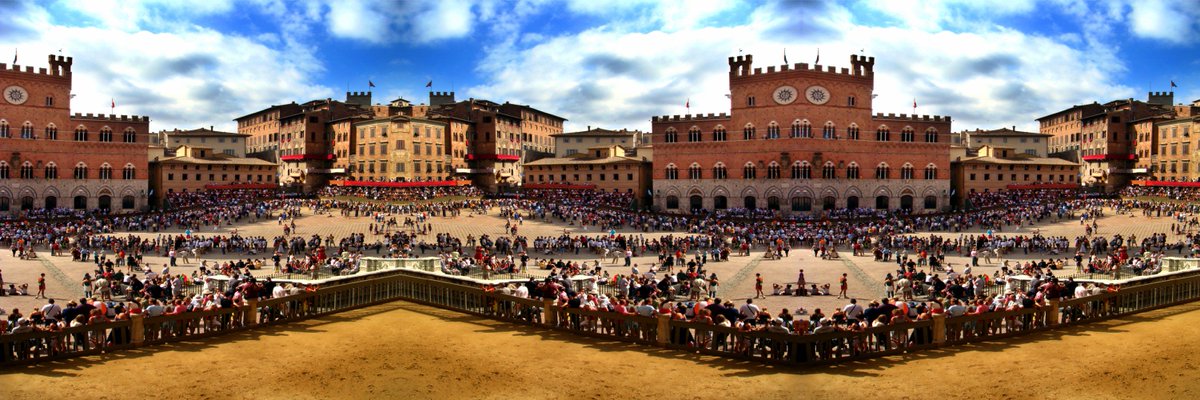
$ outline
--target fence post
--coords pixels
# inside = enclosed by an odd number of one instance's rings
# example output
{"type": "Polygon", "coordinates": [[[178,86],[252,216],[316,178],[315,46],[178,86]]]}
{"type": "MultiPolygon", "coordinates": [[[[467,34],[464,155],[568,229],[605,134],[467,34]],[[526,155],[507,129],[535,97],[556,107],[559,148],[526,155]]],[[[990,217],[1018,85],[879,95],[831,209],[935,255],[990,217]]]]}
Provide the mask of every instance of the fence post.
{"type": "Polygon", "coordinates": [[[145,341],[144,318],[144,314],[130,314],[131,328],[131,343],[135,345],[141,345],[145,341]]]}
{"type": "Polygon", "coordinates": [[[933,326],[933,342],[938,345],[941,345],[945,343],[947,338],[946,331],[946,314],[935,314],[932,316],[933,326]]]}
{"type": "Polygon", "coordinates": [[[543,299],[543,320],[544,324],[549,326],[554,327],[558,325],[557,318],[557,313],[553,310],[554,304],[554,300],[543,299]]]}
{"type": "Polygon", "coordinates": [[[259,315],[258,306],[258,299],[253,299],[251,300],[247,300],[247,305],[244,316],[245,320],[244,325],[248,327],[258,325],[258,313],[259,315]]]}
{"type": "Polygon", "coordinates": [[[1061,324],[1060,313],[1060,299],[1052,299],[1048,301],[1048,307],[1046,323],[1047,326],[1053,326],[1061,324]]]}
{"type": "Polygon", "coordinates": [[[667,345],[669,341],[671,333],[670,330],[670,324],[671,314],[659,314],[657,317],[657,336],[656,340],[658,345],[667,345]]]}

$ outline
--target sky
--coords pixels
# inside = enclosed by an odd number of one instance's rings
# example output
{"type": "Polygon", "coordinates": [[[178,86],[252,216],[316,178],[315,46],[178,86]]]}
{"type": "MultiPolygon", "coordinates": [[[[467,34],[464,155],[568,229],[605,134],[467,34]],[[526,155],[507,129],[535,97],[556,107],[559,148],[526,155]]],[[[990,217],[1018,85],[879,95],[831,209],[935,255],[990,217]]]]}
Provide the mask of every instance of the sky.
{"type": "Polygon", "coordinates": [[[376,104],[402,97],[417,103],[428,102],[428,91],[455,91],[458,99],[477,98],[525,104],[568,119],[567,132],[593,127],[649,130],[651,116],[688,113],[728,112],[728,56],[754,54],[756,67],[815,61],[819,52],[822,64],[848,68],[852,53],[876,57],[874,112],[911,113],[914,100],[919,114],[952,116],[955,131],[1013,126],[1036,131],[1035,119],[1077,104],[1146,97],[1148,91],[1176,91],[1176,104],[1200,99],[1200,12],[1196,0],[978,0],[796,1],[494,0],[391,1],[369,0],[205,0],[201,1],[133,0],[32,1],[0,0],[0,14],[10,17],[0,28],[0,63],[18,57],[18,64],[45,68],[48,53],[75,57],[72,112],[108,113],[114,101],[117,114],[149,115],[152,130],[206,127],[235,131],[234,118],[277,104],[327,98],[344,99],[346,91],[373,91],[376,104]]]}

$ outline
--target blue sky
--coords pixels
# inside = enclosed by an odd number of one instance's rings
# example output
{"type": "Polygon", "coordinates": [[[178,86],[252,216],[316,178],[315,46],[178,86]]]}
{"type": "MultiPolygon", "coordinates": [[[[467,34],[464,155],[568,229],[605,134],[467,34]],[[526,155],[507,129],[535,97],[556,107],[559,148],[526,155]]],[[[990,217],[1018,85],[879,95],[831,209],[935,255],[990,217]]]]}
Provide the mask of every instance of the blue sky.
{"type": "Polygon", "coordinates": [[[651,115],[682,114],[689,98],[692,113],[728,111],[726,57],[742,52],[756,55],[756,66],[779,65],[786,50],[790,62],[812,62],[820,48],[822,65],[848,66],[850,53],[877,56],[875,112],[908,113],[915,98],[921,114],[952,115],[955,130],[1012,126],[1035,130],[1034,118],[1080,103],[1130,97],[1144,99],[1147,91],[1166,91],[1174,79],[1177,103],[1200,100],[1200,7],[1194,0],[955,0],[923,1],[907,0],[838,2],[518,0],[377,1],[373,0],[212,0],[188,2],[157,0],[107,0],[28,2],[0,0],[0,14],[16,18],[0,28],[0,44],[19,53],[20,65],[44,66],[47,53],[75,56],[74,112],[107,112],[110,98],[118,103],[117,112],[152,116],[152,130],[214,125],[233,130],[232,118],[278,103],[343,97],[346,90],[363,91],[373,80],[376,103],[400,97],[419,102],[427,101],[425,82],[432,80],[436,91],[455,91],[460,99],[471,97],[528,104],[569,119],[567,130],[595,127],[648,129],[651,115]]]}

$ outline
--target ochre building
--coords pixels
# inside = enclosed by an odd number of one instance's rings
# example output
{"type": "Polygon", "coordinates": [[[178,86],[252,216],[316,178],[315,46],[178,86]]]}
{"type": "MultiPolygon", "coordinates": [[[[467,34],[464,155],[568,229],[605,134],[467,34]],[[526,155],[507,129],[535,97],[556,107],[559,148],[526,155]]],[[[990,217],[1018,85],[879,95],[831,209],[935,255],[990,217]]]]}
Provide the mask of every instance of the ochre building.
{"type": "Polygon", "coordinates": [[[872,114],[872,94],[874,86],[874,57],[851,56],[851,68],[801,64],[753,68],[751,55],[728,58],[731,113],[656,117],[651,120],[654,148],[653,199],[656,208],[672,212],[687,212],[694,209],[719,209],[742,208],[779,210],[782,214],[807,213],[846,208],[908,209],[919,213],[940,210],[950,205],[949,157],[951,117],[901,114],[872,114]]]}
{"type": "Polygon", "coordinates": [[[148,179],[147,139],[149,120],[146,116],[70,114],[73,58],[49,55],[49,68],[0,64],[0,153],[0,215],[15,215],[43,208],[104,209],[114,212],[129,212],[145,209],[147,202],[148,179]]]}

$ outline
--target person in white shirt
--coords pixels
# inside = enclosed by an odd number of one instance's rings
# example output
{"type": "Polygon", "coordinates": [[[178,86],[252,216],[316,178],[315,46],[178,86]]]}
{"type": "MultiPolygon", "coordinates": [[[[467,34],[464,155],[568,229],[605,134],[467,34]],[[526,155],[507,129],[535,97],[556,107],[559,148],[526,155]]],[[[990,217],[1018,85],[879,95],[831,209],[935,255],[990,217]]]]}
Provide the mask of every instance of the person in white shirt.
{"type": "Polygon", "coordinates": [[[850,303],[843,307],[842,310],[845,314],[848,320],[855,321],[859,320],[862,315],[864,311],[862,307],[857,304],[857,299],[851,298],[850,303]]]}
{"type": "Polygon", "coordinates": [[[56,304],[54,299],[49,299],[47,304],[42,307],[41,311],[46,319],[53,319],[57,321],[61,316],[62,310],[60,306],[56,304]]]}
{"type": "Polygon", "coordinates": [[[746,304],[745,304],[739,308],[739,313],[743,319],[751,319],[756,318],[758,314],[761,310],[757,305],[753,304],[753,299],[747,299],[746,304]]]}

